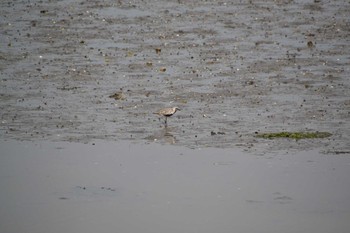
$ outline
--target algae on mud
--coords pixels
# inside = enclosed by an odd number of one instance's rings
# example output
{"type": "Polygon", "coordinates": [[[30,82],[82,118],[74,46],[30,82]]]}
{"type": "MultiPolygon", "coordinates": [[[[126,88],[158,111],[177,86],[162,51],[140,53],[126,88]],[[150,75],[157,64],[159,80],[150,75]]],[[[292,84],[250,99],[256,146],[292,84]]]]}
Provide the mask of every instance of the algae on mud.
{"type": "Polygon", "coordinates": [[[317,132],[280,132],[268,133],[258,134],[257,137],[268,139],[283,138],[289,138],[298,140],[303,139],[307,139],[324,138],[332,136],[332,134],[328,132],[321,132],[315,131],[317,132]]]}

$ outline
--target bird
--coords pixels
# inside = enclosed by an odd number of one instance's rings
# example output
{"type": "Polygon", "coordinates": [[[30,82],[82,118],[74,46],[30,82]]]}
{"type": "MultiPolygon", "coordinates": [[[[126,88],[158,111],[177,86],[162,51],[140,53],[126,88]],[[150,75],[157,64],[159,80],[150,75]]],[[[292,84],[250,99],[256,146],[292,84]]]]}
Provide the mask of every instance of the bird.
{"type": "Polygon", "coordinates": [[[167,126],[167,118],[173,115],[173,113],[174,115],[176,111],[180,110],[180,108],[176,107],[172,107],[168,108],[164,108],[159,110],[159,111],[153,113],[161,116],[165,116],[165,126],[167,126]]]}

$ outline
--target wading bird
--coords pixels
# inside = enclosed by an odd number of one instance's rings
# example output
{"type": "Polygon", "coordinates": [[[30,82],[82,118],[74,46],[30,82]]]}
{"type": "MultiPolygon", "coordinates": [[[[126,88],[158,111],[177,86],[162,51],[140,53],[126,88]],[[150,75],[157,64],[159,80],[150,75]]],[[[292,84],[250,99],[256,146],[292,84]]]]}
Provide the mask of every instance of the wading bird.
{"type": "Polygon", "coordinates": [[[172,108],[167,108],[161,109],[158,111],[153,113],[161,116],[164,116],[165,118],[165,126],[167,126],[167,118],[173,115],[177,110],[181,110],[177,107],[170,107],[172,108]]]}

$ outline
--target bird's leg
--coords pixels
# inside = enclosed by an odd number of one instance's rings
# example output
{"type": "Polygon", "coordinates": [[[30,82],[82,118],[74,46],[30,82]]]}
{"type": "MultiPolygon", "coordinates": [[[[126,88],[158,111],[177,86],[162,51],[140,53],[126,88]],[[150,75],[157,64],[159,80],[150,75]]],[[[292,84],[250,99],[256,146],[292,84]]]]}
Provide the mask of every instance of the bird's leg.
{"type": "Polygon", "coordinates": [[[165,125],[167,128],[167,117],[165,117],[165,125]]]}

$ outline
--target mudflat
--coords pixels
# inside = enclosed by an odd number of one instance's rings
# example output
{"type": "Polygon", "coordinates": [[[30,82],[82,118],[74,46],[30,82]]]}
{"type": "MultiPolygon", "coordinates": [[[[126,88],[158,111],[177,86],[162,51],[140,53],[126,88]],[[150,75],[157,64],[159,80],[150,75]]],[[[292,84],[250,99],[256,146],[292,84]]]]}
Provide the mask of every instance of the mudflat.
{"type": "Polygon", "coordinates": [[[177,144],[193,148],[206,147],[232,148],[237,147],[260,153],[283,149],[302,149],[322,148],[325,152],[349,151],[350,132],[349,121],[350,97],[349,74],[349,2],[343,1],[174,1],[65,1],[21,1],[1,3],[0,93],[1,123],[0,127],[1,137],[27,140],[38,139],[42,140],[86,142],[96,139],[116,141],[123,139],[177,144]],[[293,141],[256,139],[255,134],[284,131],[319,131],[331,133],[332,137],[320,140],[293,141]],[[169,127],[164,131],[164,125],[152,113],[160,108],[178,106],[183,110],[169,121],[169,127]]]}

